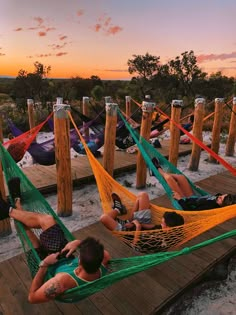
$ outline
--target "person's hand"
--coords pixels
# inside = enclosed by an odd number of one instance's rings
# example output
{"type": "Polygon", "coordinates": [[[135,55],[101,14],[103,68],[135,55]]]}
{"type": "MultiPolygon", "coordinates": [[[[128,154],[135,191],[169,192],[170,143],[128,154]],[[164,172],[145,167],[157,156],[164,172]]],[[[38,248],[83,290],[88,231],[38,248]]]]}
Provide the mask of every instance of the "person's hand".
{"type": "Polygon", "coordinates": [[[178,192],[174,191],[173,192],[173,198],[177,200],[180,200],[182,198],[180,194],[178,192]]]}
{"type": "Polygon", "coordinates": [[[81,242],[80,240],[75,240],[73,241],[72,241],[66,244],[66,246],[61,250],[61,254],[62,253],[66,251],[68,251],[68,253],[66,255],[67,258],[74,252],[76,251],[78,247],[81,242]]]}
{"type": "Polygon", "coordinates": [[[125,227],[128,229],[130,229],[134,227],[134,224],[131,222],[127,223],[125,223],[125,227]]]}
{"type": "Polygon", "coordinates": [[[57,261],[58,263],[58,258],[59,252],[55,253],[49,255],[44,259],[44,263],[47,265],[52,265],[56,263],[57,261]]]}

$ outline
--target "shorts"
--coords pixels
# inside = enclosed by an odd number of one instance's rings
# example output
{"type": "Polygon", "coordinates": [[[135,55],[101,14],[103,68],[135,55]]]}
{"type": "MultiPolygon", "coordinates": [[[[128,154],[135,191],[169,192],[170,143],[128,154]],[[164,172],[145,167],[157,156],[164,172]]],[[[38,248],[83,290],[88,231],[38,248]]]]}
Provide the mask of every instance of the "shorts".
{"type": "Polygon", "coordinates": [[[145,209],[143,210],[135,211],[133,216],[133,220],[137,220],[142,224],[150,224],[151,222],[151,210],[149,209],[145,209]]]}
{"type": "Polygon", "coordinates": [[[125,224],[131,222],[128,220],[122,220],[118,218],[116,219],[117,223],[117,227],[116,225],[115,231],[125,231],[127,230],[125,226],[125,224]]]}
{"type": "Polygon", "coordinates": [[[55,224],[40,234],[40,244],[41,244],[40,248],[43,252],[47,252],[47,254],[58,252],[60,252],[65,246],[68,242],[66,238],[65,237],[64,233],[59,224],[55,224]]]}

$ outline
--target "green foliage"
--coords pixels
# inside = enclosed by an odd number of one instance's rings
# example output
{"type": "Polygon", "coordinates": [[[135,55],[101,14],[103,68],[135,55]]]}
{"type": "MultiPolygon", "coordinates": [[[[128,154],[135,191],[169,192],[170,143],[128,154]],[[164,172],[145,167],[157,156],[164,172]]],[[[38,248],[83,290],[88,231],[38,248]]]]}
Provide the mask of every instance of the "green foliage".
{"type": "MultiPolygon", "coordinates": [[[[236,94],[236,79],[223,76],[220,71],[209,76],[199,68],[194,52],[192,51],[186,51],[172,60],[165,64],[160,64],[160,57],[154,56],[148,53],[144,55],[134,55],[127,63],[129,73],[134,75],[130,81],[120,80],[101,80],[98,76],[93,75],[89,78],[82,78],[78,76],[67,79],[49,79],[48,76],[51,70],[51,66],[46,66],[36,61],[34,64],[34,70],[31,74],[22,69],[18,72],[18,76],[14,79],[4,78],[0,79],[0,105],[4,105],[1,112],[7,112],[4,108],[13,103],[16,103],[16,109],[8,108],[8,115],[13,115],[14,120],[20,126],[25,125],[23,129],[27,130],[28,126],[26,120],[21,117],[27,117],[27,99],[30,98],[34,99],[37,115],[37,120],[42,121],[52,110],[52,106],[57,97],[61,97],[70,104],[79,106],[83,96],[93,97],[97,109],[99,105],[104,108],[103,96],[111,96],[114,101],[118,103],[121,109],[125,110],[125,96],[129,95],[140,103],[146,94],[150,94],[160,107],[169,114],[170,108],[170,104],[173,99],[180,99],[184,100],[184,110],[189,111],[193,109],[194,105],[194,99],[197,97],[205,97],[207,102],[206,111],[211,113],[214,109],[214,98],[219,97],[223,97],[226,101],[236,94]]],[[[230,114],[224,114],[224,119],[228,120],[222,123],[224,130],[229,121],[230,114]]],[[[132,102],[132,113],[138,107],[132,102]]],[[[210,120],[209,127],[207,122],[205,128],[211,128],[213,122],[210,120]]]]}
{"type": "Polygon", "coordinates": [[[95,85],[91,91],[91,96],[97,101],[101,101],[103,96],[104,96],[104,88],[100,85],[96,85],[96,87],[95,85]]]}

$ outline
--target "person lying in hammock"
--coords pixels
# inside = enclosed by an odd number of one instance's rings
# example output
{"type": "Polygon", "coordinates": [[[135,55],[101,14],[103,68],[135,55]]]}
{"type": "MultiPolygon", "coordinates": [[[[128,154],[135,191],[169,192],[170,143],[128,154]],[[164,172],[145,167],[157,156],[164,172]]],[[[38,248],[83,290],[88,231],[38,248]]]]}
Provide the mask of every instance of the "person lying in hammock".
{"type": "Polygon", "coordinates": [[[38,254],[41,259],[38,270],[31,284],[28,297],[30,303],[36,304],[46,302],[52,300],[57,296],[69,289],[82,285],[88,282],[93,281],[103,276],[107,271],[107,266],[110,259],[109,253],[105,250],[103,245],[99,241],[92,237],[88,237],[83,240],[75,240],[67,242],[63,231],[59,225],[51,215],[26,211],[21,207],[20,198],[17,199],[15,208],[12,207],[0,197],[0,221],[8,217],[12,218],[23,223],[25,230],[38,254]],[[43,231],[38,239],[31,229],[34,228],[41,228],[43,231]],[[48,271],[54,276],[45,282],[48,271]],[[72,255],[79,247],[79,257],[72,255]]]}
{"type": "Polygon", "coordinates": [[[236,203],[236,194],[224,194],[218,193],[215,195],[196,196],[193,191],[187,179],[184,175],[180,174],[174,174],[165,172],[162,168],[157,158],[153,158],[152,160],[155,166],[166,181],[171,189],[173,190],[173,198],[177,200],[183,210],[206,210],[218,208],[228,206],[236,203]]]}
{"type": "Polygon", "coordinates": [[[147,193],[141,191],[138,195],[128,220],[122,220],[117,217],[128,213],[125,207],[122,203],[120,198],[117,194],[113,193],[112,198],[114,203],[113,208],[110,212],[101,216],[100,220],[109,230],[114,231],[135,231],[146,230],[163,229],[167,227],[172,227],[182,225],[185,223],[183,217],[175,212],[165,212],[160,225],[156,225],[151,222],[151,214],[149,197],[147,193]]]}

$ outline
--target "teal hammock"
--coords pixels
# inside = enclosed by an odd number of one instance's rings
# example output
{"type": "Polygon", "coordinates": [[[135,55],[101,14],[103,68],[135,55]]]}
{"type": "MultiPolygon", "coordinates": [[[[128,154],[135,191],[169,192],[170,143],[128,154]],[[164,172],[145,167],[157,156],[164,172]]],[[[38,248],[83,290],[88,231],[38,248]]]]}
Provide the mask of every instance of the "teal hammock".
{"type": "MultiPolygon", "coordinates": [[[[89,282],[79,287],[68,290],[64,293],[56,298],[56,300],[66,303],[72,303],[77,302],[113,284],[125,278],[167,261],[172,258],[190,253],[198,249],[208,245],[227,238],[236,236],[236,229],[219,236],[190,247],[187,247],[179,251],[163,252],[141,256],[137,256],[125,258],[111,259],[109,266],[109,273],[103,277],[92,282],[89,282]]],[[[68,241],[70,241],[75,239],[71,232],[65,227],[63,223],[38,190],[33,185],[18,166],[4,147],[0,144],[0,157],[6,182],[12,177],[18,176],[21,180],[22,202],[23,207],[29,211],[43,213],[51,214],[62,228],[68,241]]],[[[15,221],[17,232],[24,250],[31,275],[33,278],[37,271],[40,259],[25,231],[23,226],[20,222],[15,221]]],[[[33,231],[37,235],[42,232],[39,228],[33,231]]],[[[47,280],[51,277],[49,269],[47,276],[47,280]]]]}
{"type": "Polygon", "coordinates": [[[175,209],[181,210],[182,209],[178,202],[173,198],[173,192],[166,181],[163,177],[158,171],[152,161],[154,157],[158,158],[160,164],[165,172],[184,175],[188,181],[195,195],[208,195],[209,193],[198,187],[188,178],[170,162],[155,148],[144,138],[135,130],[131,127],[122,114],[118,108],[118,113],[121,118],[125,124],[126,128],[128,129],[138,148],[147,166],[154,174],[157,179],[163,187],[165,191],[172,203],[175,209]]]}

